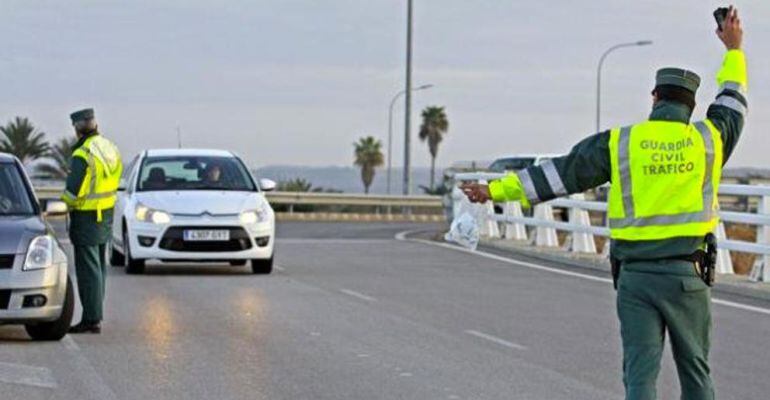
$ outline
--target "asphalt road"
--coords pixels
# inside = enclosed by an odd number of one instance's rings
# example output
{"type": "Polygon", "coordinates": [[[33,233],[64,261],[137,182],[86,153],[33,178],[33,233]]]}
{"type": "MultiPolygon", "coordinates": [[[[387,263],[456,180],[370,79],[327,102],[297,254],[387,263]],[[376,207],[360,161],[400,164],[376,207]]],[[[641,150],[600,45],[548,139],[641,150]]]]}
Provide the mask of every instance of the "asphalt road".
{"type": "MultiPolygon", "coordinates": [[[[280,223],[277,254],[278,270],[269,276],[253,276],[244,267],[216,266],[154,266],[144,276],[128,276],[119,268],[111,268],[103,335],[70,336],[61,343],[31,343],[18,327],[0,327],[0,399],[507,399],[621,399],[623,391],[620,379],[621,355],[612,289],[605,277],[530,264],[519,264],[493,256],[483,256],[419,242],[393,239],[401,231],[430,228],[425,225],[358,223],[354,224],[280,223]]],[[[719,399],[762,399],[770,394],[768,335],[770,328],[770,304],[753,303],[754,310],[714,304],[713,370],[719,399]]],[[[678,384],[669,352],[660,377],[660,399],[678,398],[678,384]]]]}

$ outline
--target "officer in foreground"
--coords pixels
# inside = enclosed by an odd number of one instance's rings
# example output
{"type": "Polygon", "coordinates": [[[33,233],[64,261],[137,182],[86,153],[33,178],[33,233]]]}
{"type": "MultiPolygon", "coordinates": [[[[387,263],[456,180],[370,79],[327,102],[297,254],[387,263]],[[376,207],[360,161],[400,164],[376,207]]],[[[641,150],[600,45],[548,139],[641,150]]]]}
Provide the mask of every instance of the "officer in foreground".
{"type": "Polygon", "coordinates": [[[78,140],[74,147],[65,189],[62,198],[70,207],[70,218],[69,235],[74,248],[75,264],[79,295],[83,310],[81,322],[71,328],[69,333],[100,333],[103,316],[103,305],[107,264],[105,259],[106,245],[110,238],[114,204],[122,168],[120,153],[114,144],[99,134],[93,109],[85,109],[71,114],[71,118],[78,140]]]}
{"type": "Polygon", "coordinates": [[[681,385],[682,399],[714,399],[714,393],[708,361],[711,325],[709,257],[704,256],[704,239],[717,227],[718,189],[722,167],[733,151],[739,138],[747,109],[746,94],[747,78],[744,54],[741,50],[742,32],[737,10],[731,7],[717,34],[727,49],[717,80],[720,87],[716,99],[708,108],[707,119],[692,123],[690,119],[695,106],[695,94],[701,79],[693,72],[671,67],[658,70],[653,95],[653,109],[647,121],[598,133],[577,144],[568,155],[513,174],[487,185],[467,184],[461,187],[472,202],[518,201],[527,206],[611,182],[608,209],[612,256],[617,286],[617,306],[623,346],[623,379],[627,399],[656,399],[656,384],[666,331],[669,335],[681,385]]]}

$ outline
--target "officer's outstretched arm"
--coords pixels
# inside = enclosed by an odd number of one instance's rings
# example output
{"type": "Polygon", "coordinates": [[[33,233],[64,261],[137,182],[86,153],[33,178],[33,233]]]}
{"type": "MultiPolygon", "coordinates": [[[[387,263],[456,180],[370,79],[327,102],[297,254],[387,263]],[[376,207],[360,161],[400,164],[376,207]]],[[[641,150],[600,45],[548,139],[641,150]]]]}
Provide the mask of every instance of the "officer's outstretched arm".
{"type": "Polygon", "coordinates": [[[719,89],[716,99],[709,107],[706,118],[720,131],[723,144],[724,162],[728,159],[735,147],[740,136],[743,127],[748,105],[746,97],[748,80],[745,56],[741,49],[742,43],[742,33],[741,23],[736,9],[731,8],[722,30],[716,33],[727,49],[721,68],[717,76],[717,81],[719,89]]]}
{"type": "Polygon", "coordinates": [[[609,130],[589,137],[578,143],[567,155],[547,160],[540,165],[510,174],[503,179],[490,182],[489,187],[490,196],[495,202],[510,201],[520,201],[525,207],[555,198],[574,193],[578,193],[603,184],[609,181],[611,176],[611,171],[609,155],[609,130]]]}

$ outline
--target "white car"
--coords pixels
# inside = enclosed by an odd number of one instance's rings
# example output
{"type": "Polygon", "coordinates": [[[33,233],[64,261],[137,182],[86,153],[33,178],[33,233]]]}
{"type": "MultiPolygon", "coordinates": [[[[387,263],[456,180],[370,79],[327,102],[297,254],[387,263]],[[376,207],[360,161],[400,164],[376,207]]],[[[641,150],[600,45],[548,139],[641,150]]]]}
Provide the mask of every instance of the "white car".
{"type": "Polygon", "coordinates": [[[228,262],[232,265],[244,265],[250,261],[253,273],[270,274],[273,264],[275,225],[274,212],[264,196],[265,191],[275,190],[275,183],[267,179],[255,180],[240,158],[228,151],[214,150],[169,149],[165,150],[147,150],[135,157],[125,169],[118,192],[112,231],[111,264],[126,266],[126,272],[132,274],[144,272],[146,261],[151,259],[163,262],[228,262]]]}

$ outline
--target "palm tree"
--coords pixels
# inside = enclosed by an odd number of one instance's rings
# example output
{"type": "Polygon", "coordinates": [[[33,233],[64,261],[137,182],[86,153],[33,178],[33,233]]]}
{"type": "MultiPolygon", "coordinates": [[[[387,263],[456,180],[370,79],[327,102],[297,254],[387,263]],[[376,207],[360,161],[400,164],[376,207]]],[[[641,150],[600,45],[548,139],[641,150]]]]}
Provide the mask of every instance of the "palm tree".
{"type": "Polygon", "coordinates": [[[54,162],[42,164],[37,167],[38,171],[47,175],[55,179],[65,179],[70,171],[70,161],[73,147],[77,141],[77,137],[71,136],[69,137],[61,138],[50,150],[47,156],[54,162]]]}
{"type": "Polygon", "coordinates": [[[0,131],[5,136],[0,139],[0,151],[13,154],[25,164],[29,162],[47,155],[49,147],[45,140],[45,133],[36,130],[34,126],[28,119],[16,116],[13,121],[9,121],[7,125],[0,127],[0,131]]]}
{"type": "Polygon", "coordinates": [[[355,155],[354,165],[361,167],[361,176],[364,186],[366,195],[369,193],[369,189],[374,178],[376,167],[382,166],[384,162],[384,157],[381,148],[383,143],[371,136],[360,138],[358,142],[354,143],[354,157],[355,155]]]}
{"type": "Polygon", "coordinates": [[[430,187],[431,191],[434,187],[435,175],[435,162],[437,155],[439,145],[448,131],[449,125],[444,107],[432,106],[428,106],[422,112],[422,124],[419,133],[419,137],[422,142],[427,140],[429,149],[431,156],[431,164],[430,187]]]}

